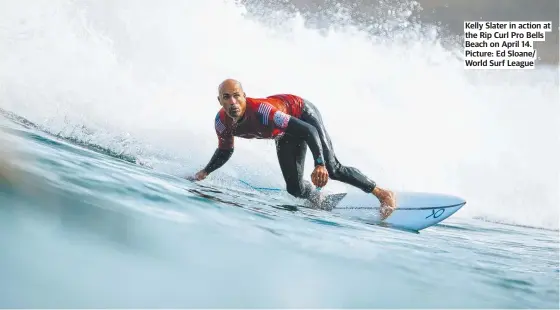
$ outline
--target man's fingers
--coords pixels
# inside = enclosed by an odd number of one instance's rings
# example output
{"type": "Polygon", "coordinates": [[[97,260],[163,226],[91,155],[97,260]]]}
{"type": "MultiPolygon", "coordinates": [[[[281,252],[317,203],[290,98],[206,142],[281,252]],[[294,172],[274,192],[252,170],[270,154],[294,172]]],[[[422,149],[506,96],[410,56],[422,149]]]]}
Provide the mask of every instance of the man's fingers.
{"type": "Polygon", "coordinates": [[[321,173],[320,182],[320,187],[324,187],[326,184],[328,180],[328,174],[324,173],[322,175],[321,173]]]}
{"type": "Polygon", "coordinates": [[[387,217],[387,211],[386,209],[382,207],[381,212],[381,220],[385,220],[387,217]]]}
{"type": "Polygon", "coordinates": [[[190,181],[195,181],[197,180],[196,176],[188,175],[189,176],[185,176],[185,180],[186,179],[190,181]]]}
{"type": "Polygon", "coordinates": [[[387,204],[383,203],[381,207],[380,213],[381,217],[381,220],[384,220],[388,218],[392,213],[394,209],[393,207],[387,204]]]}

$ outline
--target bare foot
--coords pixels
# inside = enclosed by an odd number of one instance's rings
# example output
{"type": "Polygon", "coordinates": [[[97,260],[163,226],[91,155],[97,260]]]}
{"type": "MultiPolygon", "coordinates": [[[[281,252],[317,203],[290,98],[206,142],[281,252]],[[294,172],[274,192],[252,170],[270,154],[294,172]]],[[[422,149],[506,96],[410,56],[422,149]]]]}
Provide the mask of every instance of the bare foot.
{"type": "Polygon", "coordinates": [[[372,192],[379,200],[381,204],[380,209],[380,215],[382,221],[388,218],[396,208],[396,199],[395,195],[392,191],[384,189],[377,187],[372,192]]]}

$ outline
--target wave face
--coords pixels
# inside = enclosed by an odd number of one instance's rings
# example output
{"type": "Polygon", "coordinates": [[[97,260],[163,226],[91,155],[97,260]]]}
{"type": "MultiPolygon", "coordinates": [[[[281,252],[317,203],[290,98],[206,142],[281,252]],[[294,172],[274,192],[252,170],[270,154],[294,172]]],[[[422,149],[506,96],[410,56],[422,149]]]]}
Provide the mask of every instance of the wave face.
{"type": "MultiPolygon", "coordinates": [[[[208,161],[217,143],[213,127],[214,116],[219,107],[216,97],[216,87],[224,78],[233,77],[241,80],[249,96],[262,96],[284,92],[294,93],[307,98],[320,108],[340,160],[359,168],[383,186],[403,190],[446,192],[465,197],[469,204],[456,216],[545,228],[558,229],[559,184],[558,83],[557,68],[544,68],[521,72],[464,72],[460,53],[436,27],[423,27],[407,18],[419,7],[411,2],[400,1],[380,16],[375,23],[365,27],[346,18],[344,7],[334,5],[327,10],[326,17],[308,22],[302,15],[269,8],[266,18],[231,2],[213,0],[171,1],[35,1],[3,1],[0,6],[0,107],[33,121],[46,131],[128,155],[161,171],[184,175],[196,171],[208,161]]],[[[284,187],[272,142],[238,140],[236,153],[228,164],[215,175],[228,174],[262,185],[284,187]]],[[[345,189],[341,183],[332,182],[329,186],[334,190],[345,189]]]]}

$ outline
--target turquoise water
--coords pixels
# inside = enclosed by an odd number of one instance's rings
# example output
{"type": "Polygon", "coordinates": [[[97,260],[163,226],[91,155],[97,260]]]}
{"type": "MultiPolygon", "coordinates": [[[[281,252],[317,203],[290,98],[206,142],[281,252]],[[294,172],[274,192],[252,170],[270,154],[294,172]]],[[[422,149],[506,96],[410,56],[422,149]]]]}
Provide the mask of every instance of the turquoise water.
{"type": "MultiPolygon", "coordinates": [[[[365,24],[349,24],[342,6],[348,1],[329,1],[316,16],[286,14],[273,4],[257,1],[267,9],[249,8],[222,0],[75,0],[0,1],[0,248],[0,308],[180,308],[184,307],[335,308],[558,308],[559,296],[558,172],[560,168],[558,140],[558,69],[541,66],[534,70],[464,71],[461,47],[453,47],[438,27],[417,23],[408,16],[420,8],[413,0],[379,1],[382,9],[365,24]],[[347,220],[322,211],[285,207],[302,203],[282,193],[255,191],[238,180],[265,187],[284,186],[272,141],[236,139],[236,152],[227,164],[202,182],[192,183],[181,177],[192,174],[207,163],[217,144],[213,123],[217,110],[216,87],[224,78],[240,78],[249,97],[288,92],[305,97],[319,107],[340,161],[361,169],[381,186],[397,190],[443,193],[462,197],[469,203],[443,223],[416,234],[347,220]]],[[[340,192],[353,189],[331,180],[324,191],[340,192]]],[[[312,163],[309,151],[305,178],[309,179],[312,163]]]]}
{"type": "Polygon", "coordinates": [[[0,307],[14,308],[67,307],[79,308],[190,307],[260,307],[347,308],[370,307],[396,308],[453,307],[470,308],[555,308],[559,301],[558,231],[492,223],[476,219],[454,218],[416,234],[354,222],[332,216],[326,212],[306,210],[293,212],[276,207],[288,202],[288,198],[269,195],[237,186],[230,188],[197,184],[149,169],[109,155],[78,146],[35,129],[2,118],[3,145],[10,146],[13,155],[3,157],[11,171],[0,186],[0,290],[0,307]]]}

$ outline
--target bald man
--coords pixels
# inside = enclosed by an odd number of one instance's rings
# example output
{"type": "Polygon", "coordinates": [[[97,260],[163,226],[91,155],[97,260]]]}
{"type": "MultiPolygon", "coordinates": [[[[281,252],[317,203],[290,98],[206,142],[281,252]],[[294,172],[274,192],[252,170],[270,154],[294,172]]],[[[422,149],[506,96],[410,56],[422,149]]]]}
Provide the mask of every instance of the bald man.
{"type": "Polygon", "coordinates": [[[232,156],[234,149],[234,137],[238,137],[250,139],[275,139],[278,159],[288,192],[295,197],[311,200],[313,188],[309,182],[303,180],[303,173],[307,147],[311,150],[314,161],[314,169],[311,175],[311,180],[316,187],[325,187],[329,178],[355,186],[367,193],[371,193],[378,198],[381,204],[381,218],[385,219],[392,213],[396,205],[396,200],[393,192],[379,187],[356,168],[343,166],[336,157],[328,134],[323,124],[321,116],[317,108],[310,102],[298,96],[287,94],[274,95],[264,98],[247,98],[240,82],[232,79],[227,79],[218,86],[218,101],[222,107],[217,114],[215,120],[215,130],[218,137],[218,146],[208,164],[194,176],[194,180],[201,180],[206,178],[209,174],[223,166],[232,156]]]}

